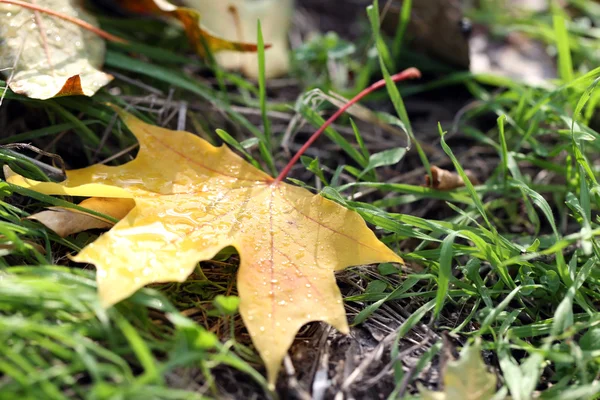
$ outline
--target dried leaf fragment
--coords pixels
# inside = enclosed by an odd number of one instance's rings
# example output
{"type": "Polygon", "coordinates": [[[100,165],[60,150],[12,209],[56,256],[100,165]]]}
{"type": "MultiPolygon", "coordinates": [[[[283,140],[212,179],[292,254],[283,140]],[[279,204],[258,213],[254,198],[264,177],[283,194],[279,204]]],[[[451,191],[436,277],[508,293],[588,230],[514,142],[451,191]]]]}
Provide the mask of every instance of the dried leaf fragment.
{"type": "MultiPolygon", "coordinates": [[[[440,168],[436,166],[432,166],[431,169],[432,181],[428,175],[425,176],[426,184],[427,187],[431,187],[435,189],[444,191],[447,190],[451,190],[465,186],[463,179],[457,173],[448,171],[440,168]]],[[[478,184],[477,179],[471,171],[467,170],[465,172],[470,181],[474,184],[478,184]]]]}
{"type": "Polygon", "coordinates": [[[24,246],[28,246],[38,252],[42,254],[46,254],[46,249],[41,245],[32,241],[28,240],[24,240],[16,243],[9,239],[4,235],[0,235],[0,257],[4,257],[12,254],[21,250],[22,251],[24,246]]]}
{"type": "MultiPolygon", "coordinates": [[[[64,237],[87,230],[94,229],[104,229],[112,227],[114,223],[91,214],[84,213],[78,210],[59,207],[50,207],[48,210],[37,213],[29,217],[40,222],[63,238],[64,237]]],[[[107,198],[97,197],[87,199],[80,203],[79,206],[110,216],[118,220],[123,219],[136,204],[132,199],[107,198]]]]}
{"type": "Polygon", "coordinates": [[[420,385],[419,389],[423,400],[453,400],[457,399],[466,400],[488,400],[492,398],[496,392],[496,387],[497,379],[496,375],[487,371],[487,365],[482,361],[480,345],[475,344],[464,348],[458,360],[448,362],[443,378],[444,388],[444,392],[438,392],[427,390],[420,385]]]}
{"type": "MultiPolygon", "coordinates": [[[[93,33],[71,23],[46,14],[36,12],[14,5],[0,4],[0,13],[3,21],[0,25],[0,69],[7,78],[12,76],[8,84],[14,92],[38,99],[46,99],[58,96],[79,95],[91,96],[99,89],[112,80],[113,77],[98,70],[103,62],[105,47],[104,41],[93,33]]],[[[45,0],[43,6],[96,25],[95,19],[81,8],[76,0],[45,0]]]]}
{"type": "MultiPolygon", "coordinates": [[[[225,39],[214,34],[210,31],[202,26],[201,21],[201,14],[197,11],[191,8],[183,7],[178,7],[165,0],[122,0],[119,5],[135,13],[159,15],[170,17],[179,20],[183,26],[191,45],[200,56],[206,57],[206,45],[213,52],[217,52],[228,50],[238,52],[254,52],[258,49],[255,44],[246,43],[239,41],[225,39]]],[[[222,21],[215,21],[222,26],[234,29],[222,21]]]]}
{"type": "Polygon", "coordinates": [[[403,261],[400,257],[380,242],[357,213],[302,188],[279,182],[246,162],[225,146],[216,147],[188,132],[168,130],[147,124],[121,110],[121,117],[140,142],[140,150],[135,160],[117,167],[97,165],[78,170],[67,171],[67,179],[60,183],[34,181],[15,175],[8,177],[9,182],[48,194],[66,194],[78,196],[97,196],[135,199],[135,207],[114,227],[80,252],[73,260],[95,264],[100,297],[104,306],[110,306],[126,298],[145,285],[155,282],[184,281],[200,261],[212,259],[223,247],[232,246],[239,252],[241,260],[237,281],[241,315],[256,347],[266,365],[270,384],[274,384],[281,362],[300,327],[309,321],[324,321],[347,333],[348,327],[340,293],[333,272],[352,265],[403,261]]]}

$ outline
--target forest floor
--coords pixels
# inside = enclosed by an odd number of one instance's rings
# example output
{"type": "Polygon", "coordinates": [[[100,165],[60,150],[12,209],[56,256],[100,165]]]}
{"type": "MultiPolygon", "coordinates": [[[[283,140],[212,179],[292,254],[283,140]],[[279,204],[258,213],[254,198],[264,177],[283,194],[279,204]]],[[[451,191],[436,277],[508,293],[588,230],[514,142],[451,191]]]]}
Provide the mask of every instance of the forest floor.
{"type": "MultiPolygon", "coordinates": [[[[56,203],[43,194],[34,199],[14,186],[0,181],[0,399],[135,399],[261,398],[320,399],[385,399],[419,397],[419,386],[443,391],[443,373],[464,346],[478,344],[500,392],[510,391],[512,398],[576,399],[597,398],[599,390],[600,281],[598,234],[600,146],[596,108],[600,96],[594,90],[600,74],[599,8],[593,1],[571,1],[571,8],[517,13],[505,2],[489,2],[468,13],[475,27],[500,43],[510,43],[515,37],[539,40],[557,66],[554,79],[541,78],[535,85],[490,74],[472,74],[403,48],[402,56],[392,61],[394,72],[413,66],[420,68],[424,79],[398,85],[409,118],[412,141],[400,126],[408,127],[384,88],[360,103],[378,114],[378,123],[355,114],[356,131],[347,115],[333,124],[332,133],[319,139],[289,177],[362,215],[385,244],[403,256],[405,266],[387,264],[350,267],[337,275],[351,329],[345,336],[323,322],[304,325],[286,358],[275,392],[268,391],[261,362],[239,315],[220,314],[214,300],[218,295],[236,295],[237,254],[222,254],[216,261],[206,262],[184,283],[154,284],[107,311],[98,306],[94,267],[74,263],[68,258],[103,232],[91,231],[63,238],[26,217],[56,203]],[[468,177],[472,184],[445,191],[426,186],[429,165],[468,177]],[[221,344],[208,350],[195,346],[206,330],[218,335],[221,344]],[[407,149],[400,161],[384,157],[392,149],[407,149]],[[375,171],[363,173],[372,159],[383,160],[375,171]],[[179,311],[185,317],[178,325],[166,316],[179,311]]],[[[0,109],[0,144],[28,143],[48,153],[60,155],[69,170],[101,162],[117,166],[136,157],[136,139],[123,128],[106,101],[130,107],[161,126],[190,131],[218,146],[224,141],[247,152],[266,166],[257,147],[256,133],[264,130],[263,110],[270,123],[275,170],[279,170],[335,109],[323,94],[332,91],[349,97],[383,76],[364,5],[341,10],[331,2],[299,1],[292,30],[293,58],[290,76],[267,81],[266,98],[262,99],[256,82],[207,66],[192,53],[182,33],[158,20],[100,17],[102,28],[141,45],[133,49],[109,44],[104,69],[116,79],[92,98],[66,97],[37,102],[7,91],[0,109]],[[338,33],[315,37],[314,31],[338,33]],[[217,128],[231,136],[215,134],[217,128]]],[[[40,172],[30,160],[40,155],[25,149],[0,148],[0,161],[27,175],[40,172]]]]}

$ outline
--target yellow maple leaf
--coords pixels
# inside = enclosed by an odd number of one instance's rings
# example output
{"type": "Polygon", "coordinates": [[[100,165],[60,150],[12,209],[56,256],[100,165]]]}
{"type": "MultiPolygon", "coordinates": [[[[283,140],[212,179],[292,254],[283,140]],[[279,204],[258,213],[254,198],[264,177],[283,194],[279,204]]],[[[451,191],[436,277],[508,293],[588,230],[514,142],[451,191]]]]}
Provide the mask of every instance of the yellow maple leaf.
{"type": "Polygon", "coordinates": [[[98,165],[67,172],[67,179],[60,183],[33,181],[18,175],[8,177],[8,182],[48,194],[109,197],[135,200],[135,207],[121,221],[74,257],[75,261],[94,264],[97,269],[97,281],[102,304],[108,307],[126,298],[145,285],[155,282],[184,281],[200,261],[210,259],[226,246],[236,247],[241,259],[237,280],[241,315],[256,347],[267,367],[269,382],[274,385],[281,362],[300,327],[309,321],[326,321],[344,333],[349,331],[341,297],[333,272],[354,265],[387,262],[402,262],[401,258],[380,242],[358,214],[305,189],[280,182],[249,164],[225,146],[216,147],[188,132],[168,130],[147,124],[122,110],[120,116],[139,141],[140,149],[135,160],[117,167],[98,165]]]}

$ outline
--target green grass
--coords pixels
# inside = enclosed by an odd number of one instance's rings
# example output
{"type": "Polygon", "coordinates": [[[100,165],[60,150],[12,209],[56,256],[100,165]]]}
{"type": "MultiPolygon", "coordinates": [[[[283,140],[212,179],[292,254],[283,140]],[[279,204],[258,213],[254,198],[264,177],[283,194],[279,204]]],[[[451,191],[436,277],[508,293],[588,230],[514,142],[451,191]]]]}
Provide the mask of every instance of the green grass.
{"type": "MultiPolygon", "coordinates": [[[[557,8],[537,15],[503,13],[503,2],[487,1],[471,15],[500,36],[516,30],[543,41],[556,53],[559,77],[542,88],[495,76],[455,73],[427,84],[412,84],[398,89],[388,81],[392,55],[404,54],[407,9],[402,12],[398,36],[384,39],[379,33],[377,7],[370,8],[365,20],[379,55],[365,60],[345,47],[342,62],[374,79],[386,78],[388,90],[370,98],[369,106],[393,109],[395,116],[381,112],[380,117],[406,129],[413,147],[370,152],[368,137],[348,118],[329,128],[320,143],[344,154],[332,160],[306,155],[293,174],[294,181],[358,212],[391,248],[397,250],[414,270],[400,270],[389,264],[350,270],[360,290],[346,297],[345,302],[359,311],[349,319],[355,326],[373,319],[389,304],[412,310],[399,324],[389,355],[393,386],[388,398],[413,395],[417,375],[439,357],[441,341],[425,346],[418,362],[409,372],[402,369],[401,344],[421,323],[437,334],[447,330],[462,345],[480,339],[513,399],[530,399],[538,391],[544,399],[591,399],[600,396],[600,338],[599,285],[600,187],[598,183],[600,139],[595,118],[600,97],[596,89],[600,75],[597,30],[583,30],[582,17],[600,23],[600,8],[591,1],[578,0],[570,3],[582,16],[573,20],[557,8]],[[404,102],[412,96],[457,83],[464,85],[478,102],[459,120],[462,139],[495,152],[486,156],[490,171],[479,184],[470,182],[464,170],[472,168],[463,146],[449,133],[451,126],[439,126],[439,156],[433,157],[413,130],[404,102]],[[467,186],[446,192],[424,187],[415,182],[387,182],[389,167],[399,175],[407,159],[428,173],[430,164],[443,163],[462,177],[467,186]],[[483,114],[493,114],[498,122],[485,131],[470,123],[483,114]],[[419,214],[424,204],[433,204],[439,215],[419,214]]],[[[70,262],[67,257],[95,239],[99,232],[84,233],[62,239],[26,217],[50,205],[75,207],[76,199],[48,197],[0,181],[0,399],[53,399],[76,398],[107,399],[195,399],[268,392],[261,364],[235,311],[236,255],[226,249],[212,262],[201,265],[186,283],[156,285],[105,311],[97,300],[94,271],[70,262]],[[239,393],[226,384],[243,385],[239,393]]],[[[184,56],[189,51],[180,33],[150,20],[123,21],[104,17],[101,24],[108,30],[142,44],[133,46],[109,45],[105,67],[144,83],[165,95],[173,88],[172,99],[189,101],[188,128],[214,143],[224,142],[267,172],[282,168],[288,157],[280,150],[283,133],[270,118],[270,112],[296,112],[314,129],[324,122],[323,114],[332,108],[326,101],[314,102],[310,84],[294,104],[267,97],[268,82],[262,76],[257,85],[225,70],[215,74],[223,84],[214,84],[189,70],[215,68],[184,56]],[[243,113],[242,108],[256,110],[255,117],[243,113]],[[130,32],[130,22],[137,28],[135,38],[130,32]]],[[[0,143],[30,142],[45,146],[65,130],[70,135],[54,142],[47,151],[63,153],[70,164],[86,165],[112,155],[136,143],[132,136],[113,120],[113,112],[103,103],[132,104],[138,116],[155,123],[166,116],[146,110],[148,93],[143,88],[118,79],[108,88],[91,98],[33,101],[7,91],[4,106],[20,110],[26,128],[0,138],[0,143]]],[[[0,149],[0,160],[18,172],[34,179],[47,179],[43,168],[17,152],[0,149]]],[[[364,75],[356,74],[356,81],[337,88],[335,76],[316,80],[324,90],[333,87],[350,94],[367,85],[364,75]]],[[[312,43],[298,51],[326,51],[346,45],[324,35],[328,43],[312,43]]],[[[306,73],[319,69],[321,58],[314,58],[306,73]]],[[[131,159],[127,153],[111,162],[113,166],[131,159]]]]}

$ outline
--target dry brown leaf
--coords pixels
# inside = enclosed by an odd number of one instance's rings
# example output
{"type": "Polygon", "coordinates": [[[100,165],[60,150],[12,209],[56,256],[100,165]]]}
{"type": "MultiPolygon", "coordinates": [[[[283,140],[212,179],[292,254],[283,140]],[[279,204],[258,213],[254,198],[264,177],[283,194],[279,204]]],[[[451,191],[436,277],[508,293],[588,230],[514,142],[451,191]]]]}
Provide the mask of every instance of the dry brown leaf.
{"type": "MultiPolygon", "coordinates": [[[[28,218],[33,219],[38,221],[62,237],[92,229],[106,229],[112,227],[114,223],[91,214],[84,213],[78,210],[60,207],[51,207],[46,210],[35,214],[28,218]]],[[[110,216],[118,220],[124,218],[135,205],[134,201],[130,199],[106,198],[89,198],[80,203],[79,206],[110,216]]]]}
{"type": "MultiPolygon", "coordinates": [[[[0,3],[0,14],[2,18],[0,26],[0,69],[6,77],[10,77],[9,86],[14,92],[38,99],[46,99],[58,96],[77,95],[91,96],[99,89],[112,80],[112,76],[97,70],[103,63],[105,48],[104,40],[95,34],[72,23],[53,16],[35,12],[19,6],[0,3]]],[[[63,14],[74,17],[95,25],[95,19],[81,8],[78,1],[71,0],[45,0],[39,4],[53,10],[59,10],[63,14]]]]}
{"type": "MultiPolygon", "coordinates": [[[[466,186],[463,180],[457,173],[448,171],[440,168],[436,166],[431,167],[432,182],[428,174],[425,176],[426,182],[426,186],[439,190],[450,190],[466,186]]],[[[470,170],[466,170],[465,173],[469,179],[474,185],[478,184],[478,180],[470,170]]]]}
{"type": "MultiPolygon", "coordinates": [[[[4,235],[0,235],[0,256],[3,257],[9,255],[18,250],[18,246],[14,242],[10,240],[4,235]]],[[[28,240],[23,240],[22,243],[29,246],[33,249],[37,251],[42,254],[46,254],[46,249],[41,245],[32,241],[28,240]]]]}

